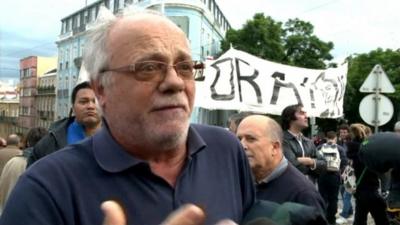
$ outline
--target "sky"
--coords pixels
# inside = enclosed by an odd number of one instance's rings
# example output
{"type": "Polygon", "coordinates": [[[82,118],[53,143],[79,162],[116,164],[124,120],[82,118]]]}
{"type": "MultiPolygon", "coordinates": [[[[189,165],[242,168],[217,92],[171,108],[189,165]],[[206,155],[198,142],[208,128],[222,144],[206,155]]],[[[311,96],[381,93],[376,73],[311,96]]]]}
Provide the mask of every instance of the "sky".
{"type": "MultiPolygon", "coordinates": [[[[234,29],[240,29],[245,22],[251,19],[255,13],[262,12],[267,16],[271,16],[275,21],[285,22],[289,19],[296,18],[310,22],[314,27],[314,34],[324,41],[331,41],[335,46],[331,53],[334,57],[333,61],[341,63],[345,57],[352,54],[365,53],[380,48],[400,49],[400,0],[384,0],[380,1],[374,0],[248,0],[244,1],[234,0],[216,0],[222,11],[234,29]]],[[[57,52],[56,42],[61,29],[61,19],[84,7],[85,0],[12,0],[3,2],[0,11],[0,81],[9,78],[19,79],[19,59],[32,55],[47,56],[55,56],[57,52]]],[[[95,0],[86,0],[89,5],[95,0]]]]}

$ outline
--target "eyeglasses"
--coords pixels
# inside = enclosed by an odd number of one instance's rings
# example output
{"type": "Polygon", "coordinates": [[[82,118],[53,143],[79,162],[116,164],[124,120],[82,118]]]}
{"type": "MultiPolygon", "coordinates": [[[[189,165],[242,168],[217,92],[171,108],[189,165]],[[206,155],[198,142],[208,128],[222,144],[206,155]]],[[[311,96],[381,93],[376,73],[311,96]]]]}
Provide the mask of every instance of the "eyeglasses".
{"type": "Polygon", "coordinates": [[[125,66],[113,69],[105,69],[101,71],[101,73],[108,72],[131,73],[136,80],[140,81],[155,82],[159,82],[164,79],[168,69],[171,67],[173,67],[179,77],[184,80],[204,80],[203,71],[205,66],[202,62],[194,61],[185,61],[179,62],[173,65],[158,61],[142,61],[144,62],[139,62],[125,66]]]}

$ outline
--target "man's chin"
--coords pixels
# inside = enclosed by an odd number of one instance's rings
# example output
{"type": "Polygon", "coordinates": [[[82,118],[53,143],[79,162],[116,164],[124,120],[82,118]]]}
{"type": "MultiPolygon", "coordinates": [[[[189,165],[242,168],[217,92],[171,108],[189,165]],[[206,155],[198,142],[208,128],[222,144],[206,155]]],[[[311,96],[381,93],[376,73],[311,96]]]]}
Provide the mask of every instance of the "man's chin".
{"type": "Polygon", "coordinates": [[[95,117],[88,117],[90,118],[85,118],[82,123],[84,126],[89,127],[94,127],[98,126],[98,124],[102,121],[99,118],[95,117]]]}

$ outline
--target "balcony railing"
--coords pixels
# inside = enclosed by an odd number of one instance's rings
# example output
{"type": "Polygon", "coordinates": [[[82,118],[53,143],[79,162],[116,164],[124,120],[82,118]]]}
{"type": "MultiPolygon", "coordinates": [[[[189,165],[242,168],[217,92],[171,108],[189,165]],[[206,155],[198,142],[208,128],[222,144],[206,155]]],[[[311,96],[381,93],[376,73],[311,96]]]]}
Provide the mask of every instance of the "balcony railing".
{"type": "Polygon", "coordinates": [[[16,124],[17,118],[17,117],[4,116],[0,116],[0,122],[3,123],[9,123],[16,124]]]}

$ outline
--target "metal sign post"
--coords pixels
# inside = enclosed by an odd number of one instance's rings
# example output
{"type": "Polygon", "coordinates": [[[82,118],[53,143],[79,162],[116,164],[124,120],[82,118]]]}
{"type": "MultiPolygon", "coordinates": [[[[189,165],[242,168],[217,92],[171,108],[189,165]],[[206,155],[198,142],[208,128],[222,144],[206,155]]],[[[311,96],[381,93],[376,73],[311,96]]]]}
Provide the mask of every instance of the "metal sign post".
{"type": "Polygon", "coordinates": [[[379,96],[380,92],[380,76],[381,78],[380,72],[382,71],[375,71],[376,75],[376,84],[374,101],[375,101],[374,119],[373,124],[374,122],[374,133],[376,133],[378,132],[379,122],[379,102],[380,100],[379,96]]]}
{"type": "Polygon", "coordinates": [[[364,97],[360,104],[359,109],[361,118],[368,124],[374,126],[374,132],[377,133],[378,131],[378,127],[385,124],[390,120],[393,115],[393,106],[390,100],[385,96],[380,93],[394,93],[395,89],[380,65],[375,65],[374,67],[360,88],[360,92],[367,93],[374,93],[372,98],[373,104],[371,101],[371,95],[364,97]],[[371,121],[370,112],[374,111],[373,118],[371,121]]]}

